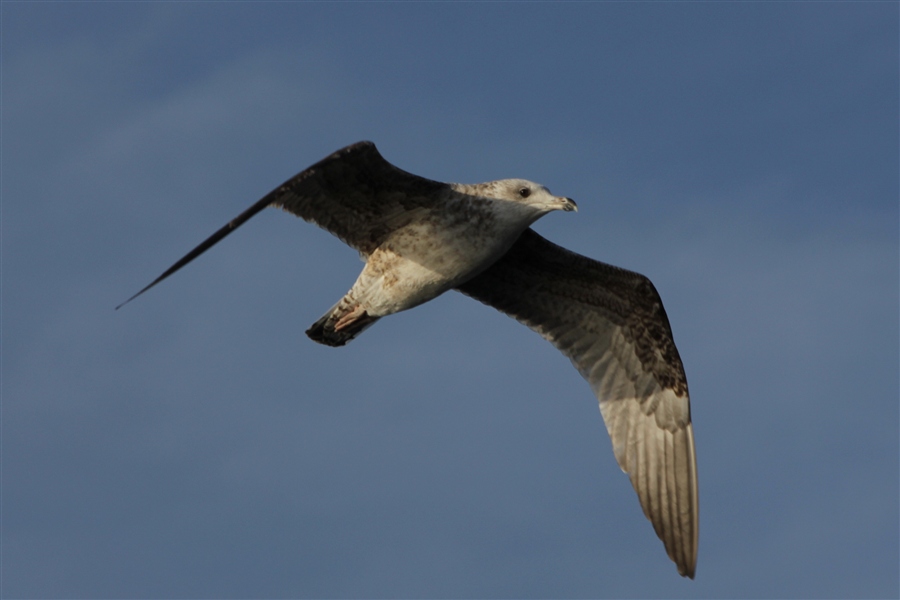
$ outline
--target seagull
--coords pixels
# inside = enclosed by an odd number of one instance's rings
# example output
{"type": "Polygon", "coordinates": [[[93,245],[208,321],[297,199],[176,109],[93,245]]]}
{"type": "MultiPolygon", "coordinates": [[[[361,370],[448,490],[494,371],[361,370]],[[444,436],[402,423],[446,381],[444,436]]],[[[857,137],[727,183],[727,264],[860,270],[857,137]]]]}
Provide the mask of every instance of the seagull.
{"type": "Polygon", "coordinates": [[[643,510],[681,576],[694,578],[697,558],[699,514],[697,466],[686,377],[659,294],[647,277],[579,255],[548,241],[529,227],[551,211],[577,211],[577,204],[570,198],[552,195],[546,187],[520,178],[476,184],[444,183],[413,175],[385,161],[372,142],[363,141],[343,148],[291,178],[244,211],[121,305],[118,309],[178,271],[266,207],[278,207],[327,230],[358,251],[366,265],[349,291],[305,332],[312,340],[330,346],[343,346],[383,317],[415,307],[453,288],[504,313],[537,332],[570,359],[596,395],[618,465],[629,476],[643,510]]]}

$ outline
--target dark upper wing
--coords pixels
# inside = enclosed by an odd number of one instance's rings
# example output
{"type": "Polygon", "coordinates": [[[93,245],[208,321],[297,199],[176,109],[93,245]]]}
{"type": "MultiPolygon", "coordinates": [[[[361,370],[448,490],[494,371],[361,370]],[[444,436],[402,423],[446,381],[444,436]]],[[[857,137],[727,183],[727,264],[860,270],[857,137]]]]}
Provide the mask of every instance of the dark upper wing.
{"type": "Polygon", "coordinates": [[[698,542],[698,498],[697,471],[687,385],[684,372],[659,295],[647,277],[583,257],[549,242],[529,228],[505,256],[487,270],[457,289],[511,316],[538,332],[565,354],[588,381],[598,399],[619,466],[629,474],[644,511],[682,575],[694,577],[698,542]]]}
{"type": "Polygon", "coordinates": [[[177,271],[207,250],[252,217],[268,206],[280,207],[322,227],[365,255],[371,253],[390,232],[406,224],[415,213],[434,205],[448,188],[447,184],[426,179],[406,172],[388,163],[380,154],[373,143],[364,141],[339,150],[293,177],[258,201],[203,242],[143,289],[116,308],[121,307],[177,271]]]}
{"type": "Polygon", "coordinates": [[[282,208],[329,231],[365,255],[375,250],[389,233],[408,222],[409,215],[434,206],[449,188],[447,184],[426,179],[406,172],[388,163],[371,142],[360,142],[340,150],[294,177],[269,194],[269,204],[282,208]]]}

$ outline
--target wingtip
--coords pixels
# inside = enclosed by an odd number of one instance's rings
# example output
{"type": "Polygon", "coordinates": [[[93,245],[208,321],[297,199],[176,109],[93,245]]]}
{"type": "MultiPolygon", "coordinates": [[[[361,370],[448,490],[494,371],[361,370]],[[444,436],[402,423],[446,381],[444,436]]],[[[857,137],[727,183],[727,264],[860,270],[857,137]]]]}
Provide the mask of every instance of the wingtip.
{"type": "Polygon", "coordinates": [[[138,294],[136,294],[123,302],[116,306],[114,310],[118,311],[121,308],[133,300],[138,294]]]}
{"type": "Polygon", "coordinates": [[[678,565],[678,571],[681,576],[693,580],[695,579],[696,562],[692,564],[688,565],[678,565]]]}
{"type": "Polygon", "coordinates": [[[144,288],[126,300],[115,307],[115,310],[118,310],[122,307],[129,303],[161,281],[162,276],[144,288]]]}

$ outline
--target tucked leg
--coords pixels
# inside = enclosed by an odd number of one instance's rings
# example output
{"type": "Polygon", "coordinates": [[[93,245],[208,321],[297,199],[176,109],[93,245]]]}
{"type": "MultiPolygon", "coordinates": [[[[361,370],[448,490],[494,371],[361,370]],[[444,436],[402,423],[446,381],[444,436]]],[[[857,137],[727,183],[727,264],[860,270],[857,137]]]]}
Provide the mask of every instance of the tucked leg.
{"type": "Polygon", "coordinates": [[[363,307],[349,294],[311,326],[306,333],[312,340],[330,346],[342,346],[354,338],[380,318],[370,316],[363,307]]]}

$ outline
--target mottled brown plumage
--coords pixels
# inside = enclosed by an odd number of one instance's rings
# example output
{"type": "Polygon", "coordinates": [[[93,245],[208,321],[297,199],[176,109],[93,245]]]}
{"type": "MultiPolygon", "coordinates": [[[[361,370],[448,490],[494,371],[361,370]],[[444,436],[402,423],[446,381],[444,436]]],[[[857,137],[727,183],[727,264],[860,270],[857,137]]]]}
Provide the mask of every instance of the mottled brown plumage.
{"type": "Polygon", "coordinates": [[[445,196],[451,190],[448,184],[432,181],[406,172],[385,161],[372,143],[360,142],[338,151],[299,174],[269,194],[269,205],[281,208],[322,227],[365,255],[369,255],[384,242],[387,236],[409,222],[420,210],[433,207],[436,197],[445,196]]]}
{"type": "Polygon", "coordinates": [[[210,237],[128,301],[143,293],[194,259],[265,207],[277,206],[326,229],[357,250],[367,264],[349,292],[306,332],[315,341],[333,346],[344,345],[382,317],[416,306],[454,288],[517,319],[557,346],[587,380],[598,399],[618,463],[631,479],[644,511],[681,574],[693,578],[696,565],[699,523],[697,473],[687,382],[660,297],[647,277],[583,257],[549,242],[529,228],[532,222],[553,210],[576,210],[571,199],[552,196],[545,187],[523,180],[504,180],[473,185],[441,183],[407,173],[385,161],[371,142],[359,142],[333,154],[284,183],[210,237]]]}

